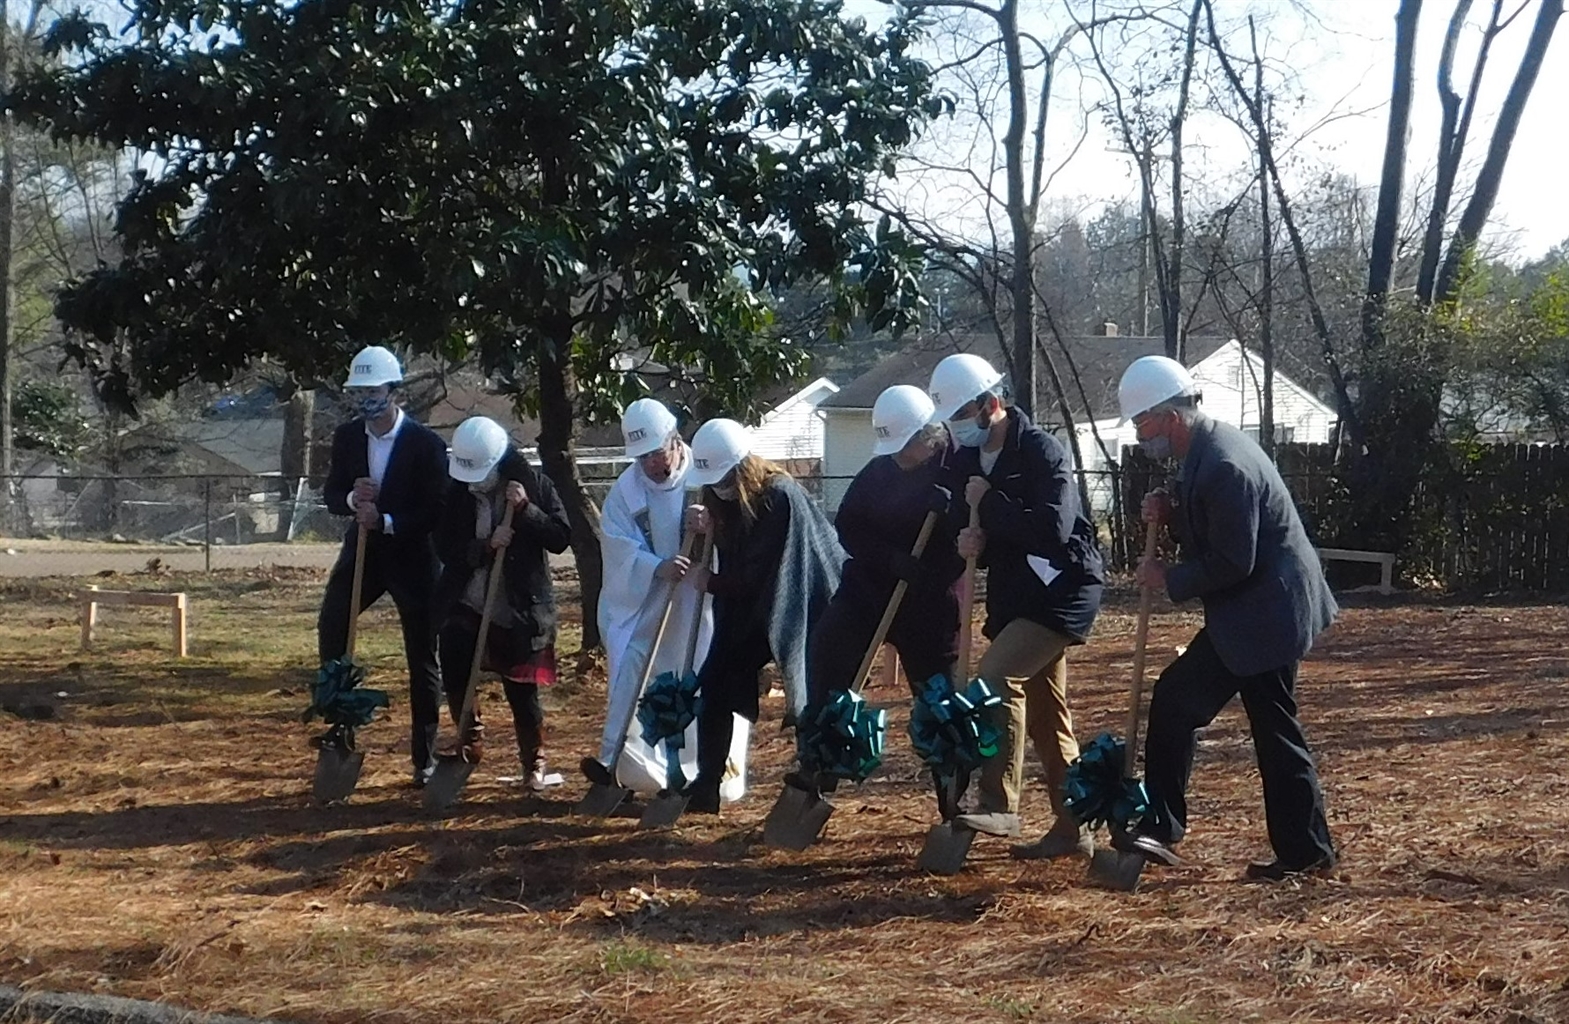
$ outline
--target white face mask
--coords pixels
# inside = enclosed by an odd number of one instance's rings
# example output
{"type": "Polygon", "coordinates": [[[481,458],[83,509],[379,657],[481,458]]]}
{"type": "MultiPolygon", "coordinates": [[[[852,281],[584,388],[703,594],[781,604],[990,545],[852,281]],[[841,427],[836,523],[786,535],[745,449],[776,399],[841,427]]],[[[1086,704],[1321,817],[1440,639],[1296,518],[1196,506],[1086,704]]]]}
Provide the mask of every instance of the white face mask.
{"type": "Polygon", "coordinates": [[[1155,460],[1167,460],[1173,455],[1170,437],[1159,435],[1146,440],[1141,440],[1137,443],[1145,455],[1155,460]]]}

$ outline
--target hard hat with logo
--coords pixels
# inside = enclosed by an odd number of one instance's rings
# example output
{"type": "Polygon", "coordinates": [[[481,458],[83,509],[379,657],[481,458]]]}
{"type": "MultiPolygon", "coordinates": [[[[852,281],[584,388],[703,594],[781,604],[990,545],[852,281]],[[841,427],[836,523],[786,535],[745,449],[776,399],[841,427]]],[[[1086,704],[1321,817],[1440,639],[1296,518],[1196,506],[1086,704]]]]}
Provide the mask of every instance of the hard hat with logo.
{"type": "Polygon", "coordinates": [[[751,434],[744,425],[733,420],[720,418],[707,421],[696,432],[691,442],[692,464],[689,480],[693,486],[710,486],[716,484],[751,453],[751,434]]]}
{"type": "Polygon", "coordinates": [[[947,356],[934,369],[927,390],[934,404],[936,419],[944,421],[951,419],[956,412],[977,397],[994,389],[1002,380],[1002,376],[984,358],[966,353],[947,356]]]}
{"type": "Polygon", "coordinates": [[[919,430],[933,420],[934,404],[930,397],[919,388],[909,385],[895,385],[882,392],[875,402],[872,413],[872,422],[875,438],[873,449],[875,455],[891,455],[901,450],[919,430]]]}
{"type": "Polygon", "coordinates": [[[369,346],[360,351],[353,359],[344,387],[376,387],[381,385],[398,383],[403,380],[403,372],[396,356],[387,348],[379,346],[369,346]]]}
{"type": "Polygon", "coordinates": [[[481,415],[464,420],[454,431],[449,452],[449,473],[452,478],[464,483],[480,483],[504,457],[511,446],[509,437],[505,429],[493,420],[481,415]]]}
{"type": "Polygon", "coordinates": [[[631,403],[623,413],[621,424],[627,458],[636,458],[656,451],[677,428],[677,418],[662,403],[650,398],[641,398],[631,403]]]}
{"type": "Polygon", "coordinates": [[[1199,388],[1188,370],[1177,361],[1167,357],[1151,355],[1139,358],[1129,365],[1119,383],[1118,397],[1123,420],[1129,420],[1174,398],[1199,394],[1199,388]]]}

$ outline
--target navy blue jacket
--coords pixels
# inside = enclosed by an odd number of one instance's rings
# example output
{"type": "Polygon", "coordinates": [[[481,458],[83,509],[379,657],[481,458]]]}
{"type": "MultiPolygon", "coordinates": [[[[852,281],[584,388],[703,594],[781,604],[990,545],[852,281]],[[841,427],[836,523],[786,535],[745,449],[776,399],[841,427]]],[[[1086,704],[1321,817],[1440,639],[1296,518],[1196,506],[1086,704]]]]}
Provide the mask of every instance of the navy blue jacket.
{"type": "Polygon", "coordinates": [[[992,486],[980,504],[980,524],[987,537],[979,565],[988,569],[986,637],[994,639],[1009,622],[1021,618],[1044,625],[1082,643],[1091,630],[1099,608],[1105,578],[1103,561],[1092,525],[1082,512],[1066,449],[1054,437],[1032,423],[1020,410],[1009,408],[1007,437],[990,474],[982,473],[979,448],[952,448],[944,455],[945,483],[954,493],[954,516],[967,521],[968,509],[962,498],[969,477],[984,476],[992,486]],[[1030,555],[1042,557],[1061,573],[1048,587],[1027,560],[1030,555]]]}

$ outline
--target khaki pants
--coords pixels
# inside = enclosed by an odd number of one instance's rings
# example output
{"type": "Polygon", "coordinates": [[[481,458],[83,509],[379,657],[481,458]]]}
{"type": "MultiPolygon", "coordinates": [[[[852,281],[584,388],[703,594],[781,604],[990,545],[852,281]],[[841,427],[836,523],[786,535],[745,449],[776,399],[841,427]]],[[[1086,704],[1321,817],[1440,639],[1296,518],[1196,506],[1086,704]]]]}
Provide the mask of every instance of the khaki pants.
{"type": "Polygon", "coordinates": [[[1063,789],[1068,765],[1080,755],[1067,700],[1066,650],[1073,641],[1066,635],[1029,620],[1019,619],[1009,623],[990,645],[976,672],[1003,700],[997,719],[1002,732],[998,754],[983,765],[978,786],[979,811],[1018,813],[1024,770],[1024,742],[1027,735],[1044,767],[1053,809],[1060,822],[1072,821],[1063,804],[1063,789]]]}

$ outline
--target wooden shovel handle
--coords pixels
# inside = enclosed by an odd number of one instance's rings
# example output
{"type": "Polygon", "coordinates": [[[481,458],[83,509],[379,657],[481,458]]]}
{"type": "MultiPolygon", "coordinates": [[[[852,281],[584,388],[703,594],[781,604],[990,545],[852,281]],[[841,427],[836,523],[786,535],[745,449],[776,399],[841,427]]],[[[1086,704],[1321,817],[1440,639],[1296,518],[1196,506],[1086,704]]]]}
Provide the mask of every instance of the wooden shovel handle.
{"type": "MultiPolygon", "coordinates": [[[[975,556],[967,558],[960,598],[959,658],[956,687],[961,687],[968,684],[972,657],[973,627],[973,611],[978,560],[975,556]]],[[[977,504],[970,506],[968,526],[972,528],[980,528],[979,508],[977,504]]]]}
{"type": "MultiPolygon", "coordinates": [[[[859,694],[870,671],[877,652],[883,643],[910,584],[901,578],[896,584],[887,606],[861,662],[853,681],[852,691],[859,694]]],[[[919,558],[923,553],[941,513],[934,510],[927,513],[911,552],[912,557],[919,558]]]]}
{"type": "Polygon", "coordinates": [[[349,609],[349,616],[345,659],[352,660],[356,649],[358,617],[360,613],[360,608],[368,530],[365,526],[361,525],[357,527],[357,534],[349,609]]]}
{"type": "MultiPolygon", "coordinates": [[[[461,713],[457,724],[459,731],[459,745],[463,743],[465,725],[473,710],[494,604],[504,573],[504,560],[508,547],[496,548],[492,558],[486,594],[461,713]]],[[[511,528],[516,507],[508,501],[500,526],[511,528]]]]}
{"type": "MultiPolygon", "coordinates": [[[[1154,595],[1153,588],[1145,586],[1141,588],[1130,688],[1130,704],[1125,730],[1125,752],[1124,775],[1130,779],[1134,775],[1138,739],[1147,642],[1154,595]]],[[[1146,531],[1143,560],[1153,559],[1157,553],[1158,525],[1153,522],[1146,524],[1146,531]]]]}
{"type": "MultiPolygon", "coordinates": [[[[707,594],[698,594],[689,630],[682,668],[683,676],[693,671],[703,618],[704,603],[707,599],[707,594]]],[[[693,548],[692,557],[692,566],[707,562],[710,554],[708,543],[709,538],[707,534],[695,534],[699,539],[693,548]]],[[[672,587],[672,596],[676,593],[672,587]]]]}

